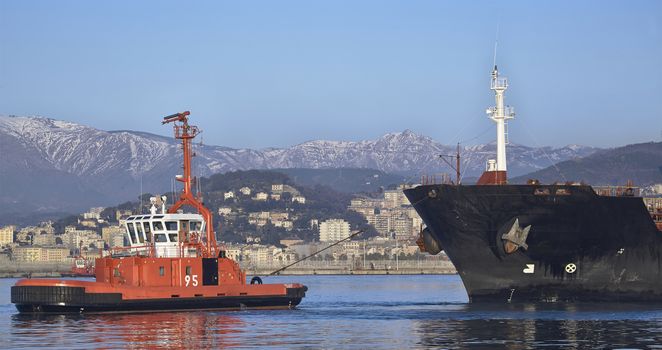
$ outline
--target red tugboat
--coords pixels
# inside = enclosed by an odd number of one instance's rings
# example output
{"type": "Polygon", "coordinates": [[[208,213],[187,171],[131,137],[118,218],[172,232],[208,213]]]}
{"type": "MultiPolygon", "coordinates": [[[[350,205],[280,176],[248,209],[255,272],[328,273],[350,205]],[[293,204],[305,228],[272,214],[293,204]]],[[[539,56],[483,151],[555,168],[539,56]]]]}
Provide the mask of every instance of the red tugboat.
{"type": "Polygon", "coordinates": [[[96,281],[86,281],[51,279],[21,279],[11,289],[11,301],[21,313],[112,312],[125,312],[246,308],[283,309],[292,308],[299,304],[308,288],[301,284],[262,284],[260,278],[253,278],[250,284],[246,284],[246,274],[235,261],[227,258],[223,249],[218,246],[213,229],[212,213],[202,204],[200,196],[192,194],[191,159],[191,141],[199,132],[198,127],[187,124],[190,112],[186,111],[165,117],[162,124],[174,123],[174,137],[182,142],[184,157],[184,175],[176,177],[184,186],[180,199],[166,211],[164,198],[152,198],[151,213],[146,215],[134,215],[125,220],[129,246],[106,257],[96,259],[95,270],[96,281]],[[193,207],[198,213],[182,213],[183,206],[193,207]]]}

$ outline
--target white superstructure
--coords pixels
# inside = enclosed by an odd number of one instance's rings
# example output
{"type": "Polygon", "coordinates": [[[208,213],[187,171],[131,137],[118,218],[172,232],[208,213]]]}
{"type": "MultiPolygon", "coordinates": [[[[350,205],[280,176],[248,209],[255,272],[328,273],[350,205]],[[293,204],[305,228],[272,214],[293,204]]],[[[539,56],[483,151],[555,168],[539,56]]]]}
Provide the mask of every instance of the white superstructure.
{"type": "Polygon", "coordinates": [[[155,257],[191,257],[196,256],[196,249],[190,249],[181,244],[198,239],[204,239],[206,224],[202,215],[195,213],[167,213],[165,209],[165,198],[152,197],[152,203],[151,214],[133,215],[128,217],[125,222],[129,252],[135,254],[148,253],[150,249],[154,249],[155,257]],[[161,205],[161,213],[157,212],[157,205],[161,205]]]}
{"type": "Polygon", "coordinates": [[[508,87],[508,81],[506,77],[499,76],[496,64],[492,73],[491,88],[495,93],[496,106],[487,109],[486,112],[490,118],[497,124],[497,158],[495,163],[494,160],[488,160],[487,171],[507,171],[506,152],[506,144],[508,143],[506,130],[507,124],[506,125],[507,120],[513,119],[515,115],[513,107],[504,105],[504,94],[508,87]]]}

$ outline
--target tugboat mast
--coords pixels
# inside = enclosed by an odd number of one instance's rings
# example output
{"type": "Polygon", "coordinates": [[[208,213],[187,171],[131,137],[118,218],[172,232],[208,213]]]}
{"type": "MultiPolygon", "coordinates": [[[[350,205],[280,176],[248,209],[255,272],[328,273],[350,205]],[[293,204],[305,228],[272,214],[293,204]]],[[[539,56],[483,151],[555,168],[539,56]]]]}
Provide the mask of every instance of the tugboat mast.
{"type": "Polygon", "coordinates": [[[189,125],[188,122],[189,111],[185,111],[167,116],[163,118],[162,124],[173,123],[174,134],[176,139],[182,140],[183,154],[183,167],[184,175],[176,177],[176,180],[183,183],[184,187],[179,200],[168,209],[168,213],[176,213],[182,206],[187,205],[194,207],[203,217],[206,223],[206,243],[202,254],[206,257],[216,257],[218,254],[218,247],[213,228],[213,217],[211,213],[201,202],[200,193],[196,196],[192,194],[191,185],[193,179],[191,175],[191,140],[197,136],[200,132],[197,126],[189,125]]]}

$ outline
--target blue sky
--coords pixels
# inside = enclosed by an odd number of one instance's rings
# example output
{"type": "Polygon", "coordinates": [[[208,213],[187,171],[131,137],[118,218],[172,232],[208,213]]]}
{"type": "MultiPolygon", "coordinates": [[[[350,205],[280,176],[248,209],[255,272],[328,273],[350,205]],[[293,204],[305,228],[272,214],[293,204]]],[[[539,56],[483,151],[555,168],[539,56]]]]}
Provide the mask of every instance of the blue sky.
{"type": "Polygon", "coordinates": [[[170,129],[159,124],[161,116],[191,109],[193,122],[204,130],[204,143],[238,147],[284,147],[314,139],[355,140],[375,138],[385,133],[410,129],[446,144],[488,142],[495,139],[493,124],[483,112],[495,102],[489,86],[497,24],[499,28],[498,63],[501,72],[511,79],[505,102],[514,106],[518,116],[510,125],[510,141],[533,146],[579,144],[607,147],[662,139],[662,1],[209,1],[0,1],[0,114],[39,115],[78,122],[105,130],[131,129],[169,135],[170,129]]]}

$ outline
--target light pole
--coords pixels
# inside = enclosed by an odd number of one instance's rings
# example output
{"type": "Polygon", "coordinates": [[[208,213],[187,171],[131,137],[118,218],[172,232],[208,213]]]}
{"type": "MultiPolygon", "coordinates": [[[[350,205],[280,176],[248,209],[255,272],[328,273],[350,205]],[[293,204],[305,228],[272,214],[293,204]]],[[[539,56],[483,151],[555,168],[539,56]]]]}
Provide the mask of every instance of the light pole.
{"type": "Polygon", "coordinates": [[[397,236],[395,241],[396,253],[396,270],[399,270],[399,256],[398,247],[398,243],[397,236]]]}
{"type": "Polygon", "coordinates": [[[366,239],[364,239],[363,256],[363,268],[365,271],[366,267],[366,239]]]}

